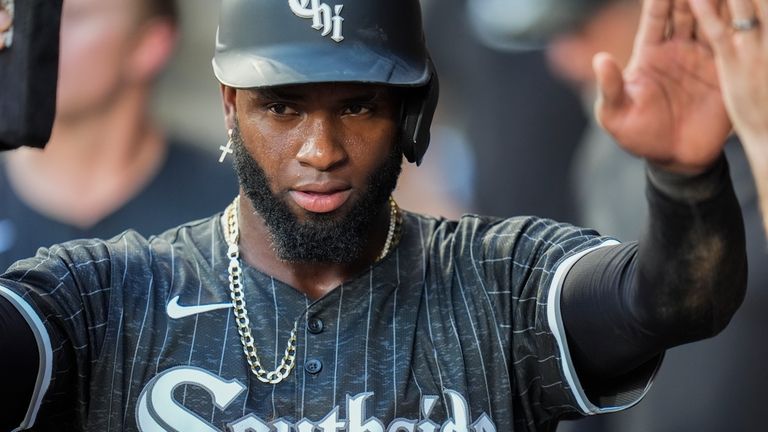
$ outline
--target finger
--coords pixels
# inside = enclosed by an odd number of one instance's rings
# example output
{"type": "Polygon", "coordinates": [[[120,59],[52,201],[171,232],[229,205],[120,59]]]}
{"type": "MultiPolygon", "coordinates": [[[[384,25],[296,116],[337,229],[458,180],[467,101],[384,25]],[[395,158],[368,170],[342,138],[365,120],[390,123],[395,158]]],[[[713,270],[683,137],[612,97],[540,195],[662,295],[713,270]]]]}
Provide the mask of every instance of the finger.
{"type": "Polygon", "coordinates": [[[699,27],[705,36],[713,50],[719,55],[728,58],[732,56],[733,52],[733,48],[730,36],[731,34],[730,29],[719,15],[717,9],[716,0],[691,0],[691,5],[692,11],[698,22],[699,27]]]}
{"type": "Polygon", "coordinates": [[[758,10],[758,16],[761,20],[762,23],[765,23],[765,20],[768,19],[768,0],[757,0],[755,5],[757,10],[758,10]]]}
{"type": "Polygon", "coordinates": [[[680,40],[688,40],[692,38],[694,34],[695,24],[695,19],[691,11],[688,0],[675,0],[673,6],[672,18],[673,26],[673,38],[680,40]]]}
{"type": "Polygon", "coordinates": [[[598,92],[598,98],[595,107],[595,112],[597,120],[606,130],[610,130],[611,124],[611,120],[624,106],[626,99],[624,92],[624,82],[621,69],[611,55],[603,52],[595,55],[593,59],[593,67],[596,77],[598,92]]]}
{"type": "MultiPolygon", "coordinates": [[[[728,0],[727,3],[733,19],[732,24],[735,28],[737,23],[740,22],[748,23],[756,18],[756,10],[751,0],[728,0]]],[[[736,31],[736,35],[740,38],[748,40],[753,39],[759,36],[759,28],[752,28],[747,30],[736,31]]]]}
{"type": "Polygon", "coordinates": [[[727,0],[728,6],[734,20],[749,20],[755,18],[756,12],[751,0],[727,0]]]}
{"type": "Polygon", "coordinates": [[[761,29],[763,33],[764,37],[768,37],[768,32],[765,27],[768,25],[768,0],[757,0],[756,2],[757,16],[760,21],[761,29]]]}
{"type": "Polygon", "coordinates": [[[5,10],[0,10],[0,33],[4,32],[10,28],[11,24],[11,18],[8,12],[4,11],[5,10]]]}
{"type": "Polygon", "coordinates": [[[10,29],[12,22],[10,15],[7,11],[0,9],[0,50],[3,50],[5,47],[5,36],[3,33],[9,29],[10,29]]]}
{"type": "Polygon", "coordinates": [[[668,27],[672,4],[672,0],[644,0],[642,15],[636,40],[636,45],[647,44],[657,44],[663,41],[666,36],[666,32],[668,27]]]}

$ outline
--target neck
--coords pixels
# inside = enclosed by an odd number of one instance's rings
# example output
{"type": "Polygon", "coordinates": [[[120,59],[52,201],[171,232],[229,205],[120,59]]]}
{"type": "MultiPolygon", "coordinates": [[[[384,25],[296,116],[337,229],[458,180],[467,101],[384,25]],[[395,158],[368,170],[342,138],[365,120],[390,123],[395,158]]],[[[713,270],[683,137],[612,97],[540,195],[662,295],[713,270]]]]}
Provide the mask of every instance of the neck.
{"type": "Polygon", "coordinates": [[[362,254],[355,261],[348,263],[318,262],[289,262],[279,259],[268,240],[272,237],[262,217],[256,212],[247,196],[241,190],[240,197],[239,225],[240,229],[240,254],[243,261],[289,285],[313,299],[322,297],[344,282],[358,275],[375,262],[385,244],[390,222],[390,208],[388,202],[381,208],[366,236],[368,240],[362,254]]]}
{"type": "Polygon", "coordinates": [[[8,158],[8,173],[13,189],[31,207],[52,218],[84,228],[91,226],[119,208],[143,188],[159,167],[165,155],[164,139],[159,131],[149,120],[147,112],[148,95],[143,91],[136,91],[120,99],[107,109],[77,118],[57,118],[51,138],[44,151],[24,149],[11,153],[8,158]]]}

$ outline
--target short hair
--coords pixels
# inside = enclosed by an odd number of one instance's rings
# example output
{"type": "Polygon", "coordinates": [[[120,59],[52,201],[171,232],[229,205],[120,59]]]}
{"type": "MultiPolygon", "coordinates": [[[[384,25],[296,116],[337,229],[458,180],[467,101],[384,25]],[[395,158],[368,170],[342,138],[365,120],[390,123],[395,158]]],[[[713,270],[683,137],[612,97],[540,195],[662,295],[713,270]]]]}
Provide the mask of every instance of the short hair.
{"type": "Polygon", "coordinates": [[[179,10],[177,0],[141,0],[141,10],[140,17],[145,20],[156,18],[168,19],[170,21],[175,24],[179,22],[179,10]]]}

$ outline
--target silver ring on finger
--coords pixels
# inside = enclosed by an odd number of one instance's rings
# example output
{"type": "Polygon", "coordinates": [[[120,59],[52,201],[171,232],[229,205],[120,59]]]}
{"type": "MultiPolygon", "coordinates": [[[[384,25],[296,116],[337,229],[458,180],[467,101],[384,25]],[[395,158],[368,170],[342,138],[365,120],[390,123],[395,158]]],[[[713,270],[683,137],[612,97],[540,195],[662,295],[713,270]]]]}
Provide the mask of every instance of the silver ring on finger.
{"type": "Polygon", "coordinates": [[[749,31],[755,29],[760,26],[760,22],[755,16],[750,18],[744,18],[736,19],[732,20],[731,25],[732,29],[739,32],[744,31],[749,31]]]}

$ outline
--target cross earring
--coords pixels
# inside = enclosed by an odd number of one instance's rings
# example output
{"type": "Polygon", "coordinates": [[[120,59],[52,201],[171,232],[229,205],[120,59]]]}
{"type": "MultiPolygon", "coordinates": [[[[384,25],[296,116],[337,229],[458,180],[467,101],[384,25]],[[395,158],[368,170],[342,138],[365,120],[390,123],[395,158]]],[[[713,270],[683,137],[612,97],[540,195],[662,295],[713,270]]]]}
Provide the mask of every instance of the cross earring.
{"type": "Polygon", "coordinates": [[[233,154],[232,143],[233,145],[232,138],[234,130],[229,128],[228,133],[228,140],[226,144],[226,146],[220,146],[219,148],[222,152],[222,153],[219,159],[219,163],[223,163],[228,153],[229,154],[233,154]]]}

